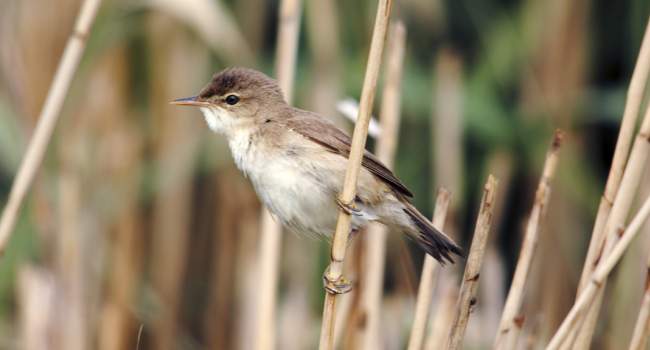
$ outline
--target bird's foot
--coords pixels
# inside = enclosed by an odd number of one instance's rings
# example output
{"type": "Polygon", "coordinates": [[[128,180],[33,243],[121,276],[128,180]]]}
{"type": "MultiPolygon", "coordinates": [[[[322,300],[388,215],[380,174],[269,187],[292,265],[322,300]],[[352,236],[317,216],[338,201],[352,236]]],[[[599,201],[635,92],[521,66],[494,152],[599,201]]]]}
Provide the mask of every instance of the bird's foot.
{"type": "Polygon", "coordinates": [[[336,202],[340,209],[342,210],[349,215],[360,216],[361,214],[361,210],[357,208],[353,201],[352,201],[348,203],[343,202],[341,199],[337,197],[336,202]]]}
{"type": "Polygon", "coordinates": [[[352,283],[347,280],[341,276],[337,279],[334,280],[330,278],[329,273],[329,267],[323,275],[323,284],[324,288],[328,293],[333,294],[344,294],[350,292],[352,289],[352,283]]]}

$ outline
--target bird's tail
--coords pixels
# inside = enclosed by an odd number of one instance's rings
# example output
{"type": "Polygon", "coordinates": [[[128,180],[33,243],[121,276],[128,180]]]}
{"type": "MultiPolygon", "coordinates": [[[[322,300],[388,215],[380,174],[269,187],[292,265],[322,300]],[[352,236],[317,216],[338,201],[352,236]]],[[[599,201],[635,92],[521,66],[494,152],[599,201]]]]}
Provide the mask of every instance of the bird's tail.
{"type": "Polygon", "coordinates": [[[448,261],[453,263],[452,254],[463,256],[462,249],[449,237],[439,230],[412,205],[405,202],[403,210],[409,219],[411,224],[406,229],[408,235],[418,243],[421,248],[443,265],[448,261]]]}

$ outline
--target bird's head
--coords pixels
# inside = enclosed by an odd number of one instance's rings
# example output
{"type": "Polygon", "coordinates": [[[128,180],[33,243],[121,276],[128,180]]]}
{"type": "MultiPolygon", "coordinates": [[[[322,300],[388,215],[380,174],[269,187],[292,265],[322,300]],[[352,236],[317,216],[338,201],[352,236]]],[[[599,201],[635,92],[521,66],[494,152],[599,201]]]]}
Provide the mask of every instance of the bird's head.
{"type": "Polygon", "coordinates": [[[286,105],[281,90],[275,80],[256,70],[244,68],[229,68],[215,74],[210,82],[202,89],[198,95],[175,100],[170,103],[177,105],[199,107],[212,131],[227,134],[238,126],[253,123],[258,119],[264,118],[267,113],[271,113],[279,108],[286,105]]]}

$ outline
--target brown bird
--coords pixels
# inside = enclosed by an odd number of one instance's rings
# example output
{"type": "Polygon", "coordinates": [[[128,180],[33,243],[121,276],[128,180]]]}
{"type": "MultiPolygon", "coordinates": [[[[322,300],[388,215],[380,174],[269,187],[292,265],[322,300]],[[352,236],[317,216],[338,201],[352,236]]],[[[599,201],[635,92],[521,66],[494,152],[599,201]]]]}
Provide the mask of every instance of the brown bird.
{"type": "Polygon", "coordinates": [[[199,107],[212,131],[226,136],[236,165],[252,183],[259,198],[282,224],[295,231],[330,236],[335,230],[339,206],[352,215],[352,230],[355,231],[371,221],[377,221],[406,234],[440,263],[453,262],[451,254],[461,255],[461,249],[413,206],[410,199],[413,195],[400,180],[371,153],[365,152],[356,190],[356,197],[352,205],[343,205],[338,199],[342,189],[351,145],[350,137],[327,119],[317,114],[290,106],[286,102],[276,81],[255,70],[243,68],[230,68],[214,75],[210,83],[196,96],[174,100],[173,104],[199,107]]]}

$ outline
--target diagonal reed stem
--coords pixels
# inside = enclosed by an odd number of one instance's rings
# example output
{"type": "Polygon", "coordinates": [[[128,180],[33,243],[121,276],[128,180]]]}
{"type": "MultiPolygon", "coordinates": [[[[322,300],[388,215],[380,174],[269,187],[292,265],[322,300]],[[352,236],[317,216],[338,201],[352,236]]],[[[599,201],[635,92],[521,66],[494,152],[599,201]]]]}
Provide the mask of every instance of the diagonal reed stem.
{"type": "Polygon", "coordinates": [[[627,229],[623,230],[623,221],[618,221],[617,226],[618,234],[622,234],[621,238],[611,247],[610,252],[598,266],[590,278],[589,283],[582,291],[568,314],[546,348],[548,350],[554,350],[559,348],[566,339],[574,326],[579,322],[582,315],[592,307],[594,307],[597,300],[598,293],[603,289],[605,282],[609,274],[619,261],[632,241],[637,235],[646,219],[650,214],[650,195],[639,211],[632,220],[627,229]]]}
{"type": "MultiPolygon", "coordinates": [[[[351,203],[355,197],[357,179],[359,174],[366,141],[373,102],[376,88],[387,29],[391,10],[392,0],[379,0],[370,49],[369,57],[361,96],[359,114],[353,133],[351,149],[343,188],[339,198],[342,203],[351,203]]],[[[342,281],[343,262],[350,229],[351,217],[344,210],[340,210],[331,250],[331,262],[325,273],[325,278],[334,283],[342,281]]],[[[325,296],[319,350],[333,349],[334,339],[334,329],[336,294],[327,292],[325,296]]]]}
{"type": "Polygon", "coordinates": [[[650,22],[649,22],[643,39],[628,91],[623,117],[613,158],[605,189],[596,218],[586,259],[583,267],[578,294],[587,283],[589,278],[595,267],[595,262],[604,241],[604,228],[620,185],[634,134],[634,129],[641,105],[646,84],[650,70],[650,22]]]}
{"type": "Polygon", "coordinates": [[[465,332],[471,312],[477,301],[476,295],[485,248],[492,221],[495,195],[497,190],[498,180],[490,174],[485,185],[483,195],[472,242],[466,265],[460,290],[455,318],[452,324],[446,348],[454,350],[461,348],[465,332]]]}
{"type": "Polygon", "coordinates": [[[562,142],[563,134],[560,130],[556,130],[550,148],[547,153],[542,174],[537,189],[534,204],[527,224],[526,231],[518,261],[502,315],[497,335],[493,347],[495,349],[514,349],[517,341],[517,332],[512,331],[521,324],[516,321],[519,316],[526,284],[539,238],[540,224],[545,215],[551,191],[550,183],[554,175],[558,160],[558,154],[562,142]]]}
{"type": "Polygon", "coordinates": [[[32,184],[38,169],[43,159],[57,122],[66,96],[84,51],[89,33],[102,0],[85,0],[82,4],[76,23],[67,43],[42,109],[33,135],[12,186],[8,201],[0,218],[0,255],[3,254],[17,219],[18,214],[26,195],[32,184]]]}
{"type": "MultiPolygon", "coordinates": [[[[281,224],[275,221],[267,209],[263,207],[262,211],[260,239],[260,254],[258,264],[258,268],[260,279],[260,289],[257,295],[258,312],[255,331],[255,349],[266,350],[275,348],[275,326],[277,290],[279,275],[280,255],[282,236],[282,229],[281,224]]],[[[290,104],[292,99],[296,63],[301,15],[302,0],[283,0],[279,10],[279,18],[278,39],[276,55],[276,75],[285,99],[290,104]]]]}

